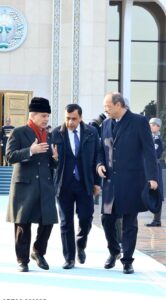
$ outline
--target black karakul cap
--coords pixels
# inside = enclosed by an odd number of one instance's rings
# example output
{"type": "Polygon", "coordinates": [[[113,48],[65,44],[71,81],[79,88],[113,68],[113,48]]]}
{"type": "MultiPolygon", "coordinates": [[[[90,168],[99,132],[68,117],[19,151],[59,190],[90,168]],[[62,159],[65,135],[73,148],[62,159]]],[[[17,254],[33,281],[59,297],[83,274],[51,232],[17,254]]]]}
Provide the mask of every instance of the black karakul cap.
{"type": "Polygon", "coordinates": [[[42,112],[49,113],[50,115],[51,111],[51,108],[49,102],[50,101],[46,99],[41,97],[34,97],[33,99],[32,97],[31,103],[29,105],[29,112],[42,112]]]}

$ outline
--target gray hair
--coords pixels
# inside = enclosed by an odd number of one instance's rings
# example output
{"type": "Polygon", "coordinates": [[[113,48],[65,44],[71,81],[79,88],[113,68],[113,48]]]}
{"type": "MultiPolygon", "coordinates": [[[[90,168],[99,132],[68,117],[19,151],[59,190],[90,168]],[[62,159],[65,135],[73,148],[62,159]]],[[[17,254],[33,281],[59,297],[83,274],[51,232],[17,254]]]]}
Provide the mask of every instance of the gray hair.
{"type": "Polygon", "coordinates": [[[126,107],[125,99],[123,97],[120,93],[116,92],[115,92],[113,93],[112,94],[112,101],[114,105],[118,103],[119,102],[120,103],[122,107],[126,107]]]}

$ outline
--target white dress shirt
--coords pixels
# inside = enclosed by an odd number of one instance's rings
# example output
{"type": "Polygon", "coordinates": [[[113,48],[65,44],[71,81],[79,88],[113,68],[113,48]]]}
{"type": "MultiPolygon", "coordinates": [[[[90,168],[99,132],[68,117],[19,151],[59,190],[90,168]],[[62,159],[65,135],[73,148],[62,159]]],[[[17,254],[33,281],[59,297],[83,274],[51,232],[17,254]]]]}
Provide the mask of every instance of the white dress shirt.
{"type": "MultiPolygon", "coordinates": [[[[68,134],[71,147],[73,153],[75,156],[75,150],[74,135],[73,130],[68,129],[68,134]]],[[[80,123],[77,128],[76,127],[78,137],[80,141],[80,123]]]]}

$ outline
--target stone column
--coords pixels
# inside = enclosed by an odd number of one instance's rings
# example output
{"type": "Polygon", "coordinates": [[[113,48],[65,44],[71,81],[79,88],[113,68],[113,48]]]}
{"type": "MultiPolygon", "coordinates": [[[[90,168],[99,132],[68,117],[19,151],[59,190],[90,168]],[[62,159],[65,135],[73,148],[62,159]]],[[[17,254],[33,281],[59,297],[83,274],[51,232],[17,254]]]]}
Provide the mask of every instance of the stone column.
{"type": "Polygon", "coordinates": [[[71,102],[76,103],[80,102],[79,101],[79,51],[80,33],[80,0],[74,0],[73,15],[73,58],[72,77],[72,97],[71,102]]]}
{"type": "Polygon", "coordinates": [[[131,76],[131,29],[132,21],[131,17],[132,15],[132,11],[133,1],[124,0],[123,2],[122,15],[122,47],[121,49],[122,53],[121,58],[122,62],[121,79],[121,89],[122,93],[129,101],[130,103],[130,92],[131,86],[130,82],[131,76]]]}
{"type": "Polygon", "coordinates": [[[60,34],[60,0],[54,0],[53,3],[53,19],[52,38],[52,71],[51,100],[52,113],[51,116],[51,122],[53,129],[58,123],[58,117],[59,97],[59,62],[60,34]]]}

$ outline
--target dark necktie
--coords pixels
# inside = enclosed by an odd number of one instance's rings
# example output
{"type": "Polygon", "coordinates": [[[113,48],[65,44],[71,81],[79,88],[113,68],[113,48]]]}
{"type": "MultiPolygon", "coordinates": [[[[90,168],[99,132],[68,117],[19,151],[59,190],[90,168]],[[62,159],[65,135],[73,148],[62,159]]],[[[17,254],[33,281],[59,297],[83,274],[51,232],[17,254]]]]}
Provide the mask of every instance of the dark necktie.
{"type": "MultiPolygon", "coordinates": [[[[77,130],[75,130],[77,129],[73,130],[74,136],[75,151],[75,156],[77,157],[79,150],[80,145],[80,141],[78,137],[77,130]]],[[[75,177],[79,182],[80,178],[78,168],[77,164],[76,163],[74,170],[75,177]]]]}

